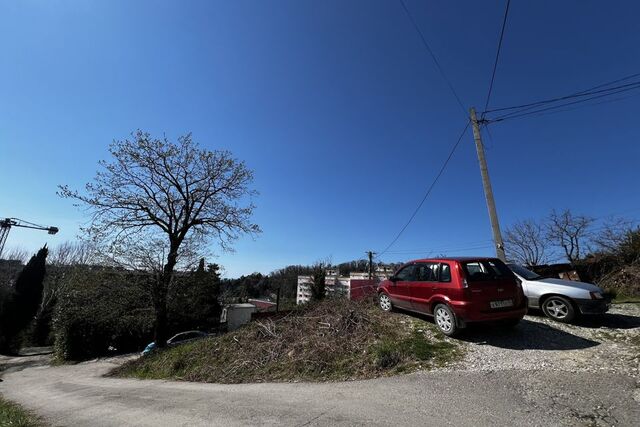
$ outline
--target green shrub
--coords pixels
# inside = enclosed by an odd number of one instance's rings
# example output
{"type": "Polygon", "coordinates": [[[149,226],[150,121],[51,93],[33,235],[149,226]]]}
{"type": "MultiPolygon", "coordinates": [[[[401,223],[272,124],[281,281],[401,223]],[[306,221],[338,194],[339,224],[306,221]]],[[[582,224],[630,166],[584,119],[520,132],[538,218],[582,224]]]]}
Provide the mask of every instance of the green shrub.
{"type": "Polygon", "coordinates": [[[146,278],[136,273],[102,268],[76,267],[66,276],[64,286],[57,303],[53,321],[55,338],[55,351],[57,356],[64,360],[81,360],[109,354],[116,351],[120,353],[138,351],[153,339],[153,312],[149,298],[144,286],[146,278]]]}
{"type": "MultiPolygon", "coordinates": [[[[154,313],[149,288],[153,284],[151,276],[135,272],[98,267],[78,266],[69,269],[61,280],[53,320],[56,356],[64,360],[83,360],[115,353],[139,352],[153,339],[154,313]]],[[[169,294],[169,334],[194,329],[209,331],[218,327],[221,309],[217,299],[219,292],[219,278],[215,264],[206,269],[202,266],[193,273],[177,275],[169,294]]]]}

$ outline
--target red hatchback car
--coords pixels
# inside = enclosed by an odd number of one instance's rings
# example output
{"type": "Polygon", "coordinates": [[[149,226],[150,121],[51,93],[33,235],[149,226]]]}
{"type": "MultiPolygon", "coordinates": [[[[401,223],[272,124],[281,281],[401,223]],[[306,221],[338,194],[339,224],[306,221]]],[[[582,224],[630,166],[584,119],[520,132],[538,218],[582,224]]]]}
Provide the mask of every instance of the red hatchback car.
{"type": "Polygon", "coordinates": [[[471,322],[498,321],[508,326],[515,326],[524,316],[527,310],[526,300],[521,286],[512,272],[503,262],[495,258],[481,258],[459,257],[455,258],[424,259],[412,261],[404,265],[388,280],[383,281],[378,288],[378,297],[380,308],[385,311],[390,311],[395,307],[426,314],[434,316],[435,325],[446,335],[452,336],[471,322]]]}

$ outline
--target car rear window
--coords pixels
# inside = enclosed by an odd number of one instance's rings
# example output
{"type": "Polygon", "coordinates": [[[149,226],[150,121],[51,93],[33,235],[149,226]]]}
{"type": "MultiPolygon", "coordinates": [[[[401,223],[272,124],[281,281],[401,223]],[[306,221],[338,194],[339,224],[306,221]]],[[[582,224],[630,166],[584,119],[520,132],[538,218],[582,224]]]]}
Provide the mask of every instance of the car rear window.
{"type": "Polygon", "coordinates": [[[467,261],[462,263],[466,274],[467,280],[471,282],[475,282],[499,280],[513,276],[512,274],[506,265],[497,259],[495,260],[485,260],[467,261]]]}

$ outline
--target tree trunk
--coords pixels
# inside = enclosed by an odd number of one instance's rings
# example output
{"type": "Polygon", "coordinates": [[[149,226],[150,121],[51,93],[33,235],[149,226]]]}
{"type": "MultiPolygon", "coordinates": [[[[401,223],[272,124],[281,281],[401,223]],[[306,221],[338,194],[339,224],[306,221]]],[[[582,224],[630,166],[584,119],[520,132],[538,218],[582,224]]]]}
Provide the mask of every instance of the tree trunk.
{"type": "Polygon", "coordinates": [[[154,341],[158,347],[165,347],[168,338],[167,333],[167,309],[166,298],[163,304],[158,304],[155,308],[155,322],[154,341]]]}
{"type": "Polygon", "coordinates": [[[168,332],[167,328],[168,322],[168,318],[167,297],[177,259],[178,245],[171,244],[171,248],[167,258],[167,262],[164,267],[162,275],[158,278],[158,282],[156,286],[154,298],[155,323],[154,340],[158,347],[165,347],[168,336],[168,332]]]}

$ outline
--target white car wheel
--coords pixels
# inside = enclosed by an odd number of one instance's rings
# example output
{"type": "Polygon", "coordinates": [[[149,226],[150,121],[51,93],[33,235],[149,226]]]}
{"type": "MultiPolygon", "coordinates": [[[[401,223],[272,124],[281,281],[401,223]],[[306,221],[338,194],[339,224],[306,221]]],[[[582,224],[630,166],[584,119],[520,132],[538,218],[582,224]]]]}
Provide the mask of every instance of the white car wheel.
{"type": "Polygon", "coordinates": [[[434,313],[434,317],[435,323],[438,328],[442,332],[446,335],[451,336],[455,335],[459,330],[456,324],[455,316],[451,309],[447,306],[443,304],[440,304],[435,307],[434,313]]]}
{"type": "Polygon", "coordinates": [[[386,312],[387,312],[391,311],[393,307],[390,298],[387,294],[383,293],[379,293],[379,305],[382,310],[386,312]]]}
{"type": "Polygon", "coordinates": [[[545,300],[542,306],[543,311],[547,317],[565,323],[572,321],[575,316],[575,311],[572,304],[568,299],[558,296],[551,296],[545,300]]]}

